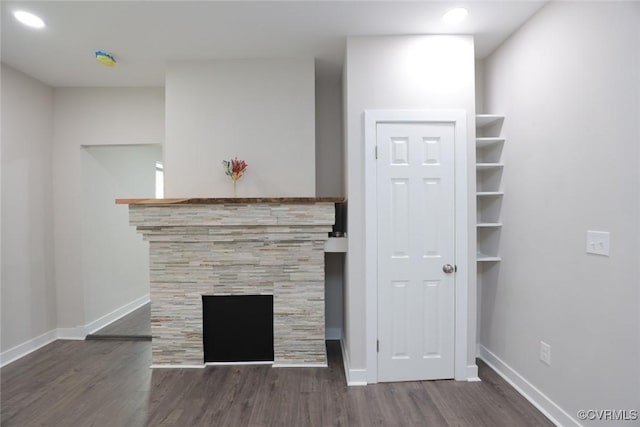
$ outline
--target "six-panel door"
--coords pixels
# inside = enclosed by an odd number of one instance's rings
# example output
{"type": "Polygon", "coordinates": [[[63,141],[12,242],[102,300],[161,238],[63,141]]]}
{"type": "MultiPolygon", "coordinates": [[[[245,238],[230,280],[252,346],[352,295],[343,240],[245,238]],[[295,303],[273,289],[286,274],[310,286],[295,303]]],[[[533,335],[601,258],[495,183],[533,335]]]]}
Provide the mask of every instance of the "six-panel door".
{"type": "Polygon", "coordinates": [[[378,381],[400,381],[454,378],[455,274],[442,271],[446,264],[455,265],[455,240],[454,125],[450,123],[377,123],[378,273],[378,381]]]}

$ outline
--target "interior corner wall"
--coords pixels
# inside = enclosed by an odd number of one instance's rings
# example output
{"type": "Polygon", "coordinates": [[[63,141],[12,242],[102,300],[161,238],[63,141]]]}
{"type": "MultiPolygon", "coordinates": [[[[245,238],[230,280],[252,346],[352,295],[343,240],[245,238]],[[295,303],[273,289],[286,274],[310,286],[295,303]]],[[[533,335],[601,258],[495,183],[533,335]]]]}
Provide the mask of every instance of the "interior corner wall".
{"type": "Polygon", "coordinates": [[[344,195],[342,182],[344,169],[343,154],[342,80],[340,75],[316,75],[315,100],[316,128],[315,150],[316,172],[316,196],[321,197],[339,197],[344,195]]]}
{"type": "Polygon", "coordinates": [[[1,143],[2,154],[1,165],[2,229],[1,290],[2,296],[0,353],[24,343],[56,328],[56,297],[54,277],[52,187],[52,148],[53,92],[50,87],[2,63],[1,70],[1,110],[2,114],[1,143]]]}
{"type": "MultiPolygon", "coordinates": [[[[345,206],[347,207],[346,235],[349,237],[348,221],[349,215],[348,209],[349,203],[348,197],[349,179],[349,169],[348,164],[349,160],[348,151],[347,135],[348,112],[348,92],[347,88],[348,82],[348,54],[345,49],[345,56],[341,76],[342,100],[342,137],[343,177],[342,182],[343,194],[346,198],[345,206]]],[[[347,371],[348,367],[351,366],[350,357],[348,353],[349,344],[351,341],[350,332],[352,329],[357,332],[357,328],[351,328],[349,309],[353,305],[347,292],[348,284],[350,259],[348,249],[344,256],[342,282],[342,326],[341,347],[344,365],[345,365],[345,375],[350,375],[347,371]]],[[[352,317],[357,320],[360,316],[356,314],[352,317]]],[[[366,353],[366,347],[361,350],[366,353]]],[[[360,344],[366,346],[366,342],[360,344]]],[[[366,335],[366,330],[362,332],[366,335]]]]}
{"type": "Polygon", "coordinates": [[[53,149],[53,186],[55,261],[55,273],[57,293],[58,327],[72,334],[84,334],[84,326],[96,320],[86,312],[85,300],[86,296],[83,281],[82,232],[82,175],[81,154],[83,146],[154,144],[164,143],[164,88],[56,88],[54,92],[53,149]]]}
{"type": "MultiPolygon", "coordinates": [[[[365,283],[365,247],[376,243],[367,241],[364,228],[365,208],[364,179],[364,144],[363,123],[364,111],[372,109],[459,109],[467,111],[467,148],[469,159],[468,183],[469,193],[468,207],[469,260],[475,260],[475,184],[475,135],[474,42],[472,36],[386,36],[382,37],[353,37],[348,39],[344,78],[346,149],[346,166],[347,198],[349,202],[348,229],[349,235],[345,290],[345,345],[351,369],[358,371],[367,370],[367,316],[366,305],[367,287],[372,285],[365,283]]],[[[475,263],[470,262],[468,290],[468,365],[475,365],[476,326],[476,282],[475,263]]]]}
{"type": "Polygon", "coordinates": [[[484,60],[478,58],[475,62],[475,106],[477,114],[489,114],[485,111],[484,100],[485,96],[484,95],[484,60]]]}
{"type": "Polygon", "coordinates": [[[505,193],[502,208],[501,261],[482,282],[480,342],[482,351],[520,375],[522,382],[541,393],[539,402],[563,425],[611,425],[611,421],[578,421],[576,414],[579,409],[637,410],[640,406],[640,262],[640,83],[640,2],[550,2],[485,61],[487,111],[506,115],[503,127],[505,166],[503,178],[505,193]],[[610,257],[586,254],[586,230],[610,231],[610,257]],[[538,360],[540,340],[551,345],[551,366],[538,360]]]}
{"type": "MultiPolygon", "coordinates": [[[[315,113],[316,121],[315,134],[316,196],[321,197],[340,197],[344,195],[343,188],[343,178],[344,166],[343,162],[342,89],[342,80],[340,74],[316,74],[315,93],[315,113]]],[[[345,254],[332,254],[328,253],[325,257],[325,318],[327,335],[327,339],[336,339],[342,335],[343,325],[343,283],[345,254]]]]}
{"type": "Polygon", "coordinates": [[[227,197],[233,195],[233,186],[229,177],[224,174],[222,160],[238,157],[248,162],[248,169],[244,177],[237,183],[237,195],[248,197],[316,196],[314,60],[310,59],[250,59],[177,62],[168,64],[166,75],[165,193],[167,197],[227,197]]]}
{"type": "MultiPolygon", "coordinates": [[[[156,162],[162,161],[162,144],[130,145],[86,146],[81,150],[82,184],[82,270],[85,295],[85,317],[94,321],[130,303],[147,300],[150,291],[149,268],[149,246],[135,228],[129,225],[129,205],[115,205],[115,198],[154,198],[156,185],[156,162]]],[[[90,329],[100,328],[105,321],[101,321],[90,329]]]]}

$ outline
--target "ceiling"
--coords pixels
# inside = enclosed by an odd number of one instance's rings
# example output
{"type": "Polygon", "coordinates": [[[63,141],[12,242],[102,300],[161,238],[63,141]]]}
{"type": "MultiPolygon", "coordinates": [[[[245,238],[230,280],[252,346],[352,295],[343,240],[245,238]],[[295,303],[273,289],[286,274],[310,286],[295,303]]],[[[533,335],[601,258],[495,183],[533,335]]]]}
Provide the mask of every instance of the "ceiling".
{"type": "Polygon", "coordinates": [[[476,42],[476,57],[481,58],[489,54],[538,10],[546,1],[507,1],[497,2],[475,1],[288,1],[282,2],[262,1],[19,1],[1,0],[1,61],[55,87],[80,86],[163,86],[166,61],[196,60],[220,58],[266,58],[315,57],[318,75],[339,75],[343,62],[347,36],[410,34],[474,34],[476,42]],[[13,10],[27,10],[40,16],[48,24],[44,29],[36,30],[23,26],[14,19],[13,10]],[[469,15],[463,23],[451,26],[440,21],[443,13],[453,7],[462,5],[469,10],[469,15]],[[94,59],[95,50],[107,50],[117,58],[118,66],[112,69],[103,66],[94,59]]]}

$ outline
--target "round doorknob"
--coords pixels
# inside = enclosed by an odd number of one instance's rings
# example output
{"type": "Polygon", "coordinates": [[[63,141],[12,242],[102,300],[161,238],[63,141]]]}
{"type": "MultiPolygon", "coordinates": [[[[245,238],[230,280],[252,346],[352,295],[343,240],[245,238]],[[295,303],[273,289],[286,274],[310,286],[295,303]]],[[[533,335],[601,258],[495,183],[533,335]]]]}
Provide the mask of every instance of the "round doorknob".
{"type": "Polygon", "coordinates": [[[448,274],[452,273],[455,271],[455,267],[450,264],[445,264],[443,267],[443,271],[448,274]]]}

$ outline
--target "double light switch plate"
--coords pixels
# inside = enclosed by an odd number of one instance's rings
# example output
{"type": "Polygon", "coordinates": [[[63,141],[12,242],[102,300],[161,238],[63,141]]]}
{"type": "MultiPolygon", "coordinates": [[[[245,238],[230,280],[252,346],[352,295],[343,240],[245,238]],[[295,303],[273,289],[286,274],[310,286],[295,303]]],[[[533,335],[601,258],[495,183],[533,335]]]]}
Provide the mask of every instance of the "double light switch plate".
{"type": "Polygon", "coordinates": [[[587,235],[586,250],[587,253],[605,256],[609,256],[610,252],[610,232],[594,231],[587,231],[587,235]]]}

